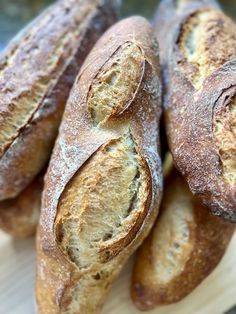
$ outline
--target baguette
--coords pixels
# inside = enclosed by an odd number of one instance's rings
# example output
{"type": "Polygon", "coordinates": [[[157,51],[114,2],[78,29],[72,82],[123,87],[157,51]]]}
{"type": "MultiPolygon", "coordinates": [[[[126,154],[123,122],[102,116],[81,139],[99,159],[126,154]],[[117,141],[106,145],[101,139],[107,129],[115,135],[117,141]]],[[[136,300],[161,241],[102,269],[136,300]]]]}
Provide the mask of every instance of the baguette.
{"type": "Polygon", "coordinates": [[[16,238],[27,238],[32,236],[35,234],[37,225],[38,223],[41,205],[41,198],[43,187],[43,175],[39,175],[23,192],[21,192],[17,198],[0,202],[0,228],[12,236],[16,238]]]}
{"type": "Polygon", "coordinates": [[[184,298],[206,278],[215,268],[222,258],[235,230],[235,225],[211,214],[208,209],[201,204],[197,198],[193,196],[183,178],[177,171],[173,169],[165,181],[164,195],[159,217],[149,236],[144,242],[137,254],[133,272],[131,294],[135,305],[141,310],[150,310],[157,306],[165,305],[177,302],[184,298]]]}
{"type": "Polygon", "coordinates": [[[160,44],[161,60],[166,96],[164,102],[164,108],[166,131],[170,149],[177,167],[186,179],[192,192],[201,199],[204,204],[208,206],[213,213],[236,223],[236,88],[236,30],[235,23],[220,10],[214,1],[196,1],[192,0],[178,1],[163,0],[156,16],[155,28],[160,44]]]}
{"type": "Polygon", "coordinates": [[[100,35],[116,20],[115,8],[112,1],[104,0],[60,0],[50,7],[13,40],[0,58],[0,84],[1,88],[0,109],[0,201],[17,197],[33,180],[43,168],[49,159],[66,101],[78,71],[87,54],[100,35]]]}
{"type": "Polygon", "coordinates": [[[149,23],[141,17],[132,17],[114,25],[97,43],[83,66],[73,88],[64,116],[59,135],[46,176],[41,218],[38,230],[37,245],[37,268],[36,291],[38,312],[43,314],[66,313],[74,313],[86,314],[99,313],[112,282],[117,276],[128,258],[148,234],[157,215],[162,189],[162,173],[159,149],[159,123],[161,111],[161,86],[159,77],[158,46],[149,23]]]}

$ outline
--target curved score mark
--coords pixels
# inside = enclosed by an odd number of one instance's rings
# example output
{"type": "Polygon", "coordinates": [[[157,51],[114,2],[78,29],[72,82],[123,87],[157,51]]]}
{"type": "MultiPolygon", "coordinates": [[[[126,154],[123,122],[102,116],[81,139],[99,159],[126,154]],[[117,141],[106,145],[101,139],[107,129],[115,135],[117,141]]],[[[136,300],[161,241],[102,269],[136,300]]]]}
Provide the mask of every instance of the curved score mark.
{"type": "Polygon", "coordinates": [[[130,42],[125,42],[106,63],[95,78],[90,88],[88,98],[88,108],[96,125],[97,124],[105,122],[110,118],[117,116],[126,109],[127,105],[133,98],[139,86],[139,84],[143,75],[144,59],[141,49],[134,43],[130,42]]]}
{"type": "Polygon", "coordinates": [[[89,160],[77,173],[68,184],[61,197],[58,207],[58,212],[55,223],[55,230],[56,238],[62,250],[69,258],[74,263],[81,269],[86,269],[97,263],[101,264],[111,259],[116,255],[135,238],[136,234],[135,230],[139,228],[145,218],[145,207],[149,194],[148,179],[140,157],[136,151],[134,142],[129,131],[121,137],[106,144],[94,155],[89,160]]]}
{"type": "Polygon", "coordinates": [[[196,90],[199,90],[202,86],[204,81],[218,68],[236,56],[236,46],[233,44],[236,40],[236,30],[234,22],[230,18],[226,17],[223,13],[215,9],[204,9],[198,11],[191,15],[183,25],[181,29],[178,41],[178,46],[183,58],[179,63],[181,69],[192,83],[196,90]]]}

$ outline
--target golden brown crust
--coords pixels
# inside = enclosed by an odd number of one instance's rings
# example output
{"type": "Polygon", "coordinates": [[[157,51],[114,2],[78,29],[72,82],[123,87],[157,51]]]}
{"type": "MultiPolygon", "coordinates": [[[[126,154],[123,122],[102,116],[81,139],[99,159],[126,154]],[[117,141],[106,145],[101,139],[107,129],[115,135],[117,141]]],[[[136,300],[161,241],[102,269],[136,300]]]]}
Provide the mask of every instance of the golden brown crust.
{"type": "Polygon", "coordinates": [[[165,187],[164,196],[161,207],[161,212],[151,233],[139,250],[136,259],[133,273],[131,294],[134,302],[137,307],[142,310],[149,310],[157,306],[174,303],[179,301],[189,294],[197,286],[213,271],[222,258],[235,230],[235,225],[214,216],[193,196],[184,180],[178,172],[174,169],[166,180],[165,187]]]}
{"type": "Polygon", "coordinates": [[[216,69],[230,60],[234,59],[236,53],[236,49],[234,43],[236,39],[235,23],[221,12],[213,8],[207,9],[199,10],[188,17],[182,26],[178,40],[178,46],[180,51],[184,57],[182,60],[179,60],[179,65],[181,69],[192,83],[197,91],[200,89],[205,79],[211,75],[216,69]]]}
{"type": "Polygon", "coordinates": [[[41,205],[41,199],[43,187],[43,174],[34,180],[19,196],[14,199],[4,201],[0,203],[0,228],[9,234],[16,238],[26,238],[34,235],[35,234],[38,223],[41,205]]]}
{"type": "Polygon", "coordinates": [[[162,186],[162,175],[159,151],[159,122],[161,111],[160,97],[161,91],[159,76],[158,48],[149,24],[144,18],[132,17],[115,25],[97,43],[84,64],[72,90],[45,182],[45,189],[37,242],[38,250],[36,292],[39,313],[99,313],[112,282],[118,274],[127,259],[147,235],[157,214],[162,186]],[[122,103],[116,101],[117,86],[123,86],[125,98],[122,103]],[[125,72],[122,67],[129,59],[136,69],[131,73],[132,66],[125,72]],[[102,115],[95,109],[100,106],[105,109],[102,115]],[[126,87],[124,83],[129,75],[132,79],[126,87]],[[129,48],[135,52],[131,61],[129,48]],[[98,98],[96,92],[104,96],[98,98]],[[139,70],[143,71],[141,77],[139,70]],[[120,76],[121,72],[124,82],[120,76]]]}
{"type": "Polygon", "coordinates": [[[1,57],[0,64],[0,84],[1,88],[0,115],[1,128],[0,133],[0,200],[3,200],[16,197],[34,178],[42,169],[49,158],[67,98],[75,78],[83,61],[97,39],[116,19],[116,14],[112,1],[104,0],[61,0],[49,8],[24,30],[9,46],[1,57]]]}
{"type": "Polygon", "coordinates": [[[168,140],[171,152],[177,167],[186,178],[192,192],[200,198],[211,210],[214,214],[219,215],[229,220],[236,222],[236,183],[235,178],[236,166],[235,162],[236,146],[235,120],[236,116],[235,110],[236,80],[236,30],[235,23],[222,13],[212,1],[196,1],[192,0],[186,1],[177,10],[173,1],[167,0],[163,1],[157,14],[155,26],[161,49],[161,60],[166,92],[165,103],[165,121],[168,140]],[[164,39],[164,34],[168,35],[164,39]]]}

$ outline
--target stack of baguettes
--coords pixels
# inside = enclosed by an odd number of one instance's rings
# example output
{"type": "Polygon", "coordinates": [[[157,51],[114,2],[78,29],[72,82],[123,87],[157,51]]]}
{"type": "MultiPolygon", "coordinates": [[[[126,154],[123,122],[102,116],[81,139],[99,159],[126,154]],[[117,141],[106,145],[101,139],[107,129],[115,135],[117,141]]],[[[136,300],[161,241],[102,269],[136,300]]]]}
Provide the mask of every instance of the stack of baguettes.
{"type": "Polygon", "coordinates": [[[117,277],[128,258],[139,247],[134,267],[131,290],[132,299],[139,309],[148,310],[157,306],[177,302],[191,292],[219,263],[234,233],[236,218],[236,25],[223,13],[214,0],[163,0],[158,8],[153,27],[142,17],[132,17],[116,23],[97,41],[100,35],[117,20],[118,0],[60,0],[48,9],[12,41],[0,59],[0,84],[1,88],[0,111],[0,227],[16,237],[25,237],[34,234],[41,207],[41,212],[37,235],[37,265],[36,294],[38,314],[91,314],[100,312],[113,281],[117,277]],[[166,163],[164,194],[161,156],[160,121],[162,112],[167,141],[173,160],[166,163]],[[50,156],[50,160],[43,185],[43,178],[50,156]]]}

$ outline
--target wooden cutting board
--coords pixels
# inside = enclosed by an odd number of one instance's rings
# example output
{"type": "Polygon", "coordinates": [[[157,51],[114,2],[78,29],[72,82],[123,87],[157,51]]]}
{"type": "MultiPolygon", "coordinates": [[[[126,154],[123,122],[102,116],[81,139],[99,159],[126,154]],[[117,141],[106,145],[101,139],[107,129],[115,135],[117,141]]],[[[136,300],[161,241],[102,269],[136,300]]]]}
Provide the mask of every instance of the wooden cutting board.
{"type": "MultiPolygon", "coordinates": [[[[0,314],[34,314],[34,289],[35,256],[34,239],[26,240],[14,240],[0,232],[0,314]]],[[[164,307],[148,312],[151,314],[222,314],[236,304],[236,233],[227,252],[227,253],[218,267],[195,291],[181,302],[175,305],[164,307]]],[[[131,259],[114,285],[103,311],[102,314],[139,314],[140,312],[133,306],[129,295],[130,277],[132,269],[132,261],[131,259]]]]}

